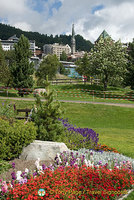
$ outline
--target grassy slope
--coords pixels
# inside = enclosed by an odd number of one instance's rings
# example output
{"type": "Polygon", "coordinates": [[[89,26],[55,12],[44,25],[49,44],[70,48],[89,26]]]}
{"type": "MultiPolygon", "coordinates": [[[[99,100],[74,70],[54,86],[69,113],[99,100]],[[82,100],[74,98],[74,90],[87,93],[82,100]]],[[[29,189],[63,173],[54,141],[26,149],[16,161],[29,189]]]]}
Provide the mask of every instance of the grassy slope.
{"type": "Polygon", "coordinates": [[[133,108],[129,108],[99,105],[85,104],[84,104],[62,103],[62,104],[66,111],[65,117],[68,117],[70,123],[79,127],[87,127],[92,129],[96,131],[99,135],[100,140],[98,141],[102,144],[105,144],[115,148],[120,152],[126,155],[134,158],[134,110],[133,108]]]}

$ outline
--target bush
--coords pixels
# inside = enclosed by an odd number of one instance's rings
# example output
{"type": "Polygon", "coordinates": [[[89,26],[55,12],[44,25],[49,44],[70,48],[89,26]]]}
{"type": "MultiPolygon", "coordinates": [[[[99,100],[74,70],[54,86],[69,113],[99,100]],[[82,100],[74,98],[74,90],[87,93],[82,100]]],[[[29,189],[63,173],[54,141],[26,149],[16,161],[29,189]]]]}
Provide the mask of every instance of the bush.
{"type": "Polygon", "coordinates": [[[0,174],[6,171],[12,167],[12,165],[7,162],[8,161],[0,160],[0,174]]]}
{"type": "Polygon", "coordinates": [[[23,147],[28,145],[29,144],[35,139],[36,139],[36,128],[33,122],[29,122],[26,124],[24,124],[24,121],[17,121],[11,124],[10,124],[8,120],[6,120],[0,119],[0,159],[9,160],[15,158],[16,158],[21,154],[22,150],[23,147]]]}
{"type": "Polygon", "coordinates": [[[10,121],[13,121],[13,119],[15,116],[14,107],[15,105],[11,103],[8,103],[8,102],[4,100],[2,104],[0,104],[0,115],[2,118],[6,118],[10,121]]]}
{"type": "MultiPolygon", "coordinates": [[[[61,115],[62,111],[61,112],[61,107],[59,102],[54,102],[53,99],[53,94],[51,93],[48,95],[46,94],[48,98],[45,102],[42,102],[38,96],[37,98],[38,103],[36,104],[37,108],[34,108],[32,114],[32,119],[35,123],[37,126],[37,139],[44,141],[56,141],[59,136],[60,135],[64,132],[64,128],[62,124],[58,119],[61,115]]],[[[45,97],[45,94],[44,95],[45,97]]]]}
{"type": "Polygon", "coordinates": [[[46,92],[41,94],[45,99],[45,101],[43,103],[38,95],[36,95],[36,105],[32,110],[32,115],[31,117],[37,126],[37,139],[45,141],[57,141],[57,140],[62,133],[63,135],[64,129],[62,123],[57,119],[60,118],[63,112],[60,104],[58,101],[54,101],[54,95],[52,90],[51,93],[49,87],[48,76],[46,80],[44,83],[45,89],[46,87],[46,92]]]}

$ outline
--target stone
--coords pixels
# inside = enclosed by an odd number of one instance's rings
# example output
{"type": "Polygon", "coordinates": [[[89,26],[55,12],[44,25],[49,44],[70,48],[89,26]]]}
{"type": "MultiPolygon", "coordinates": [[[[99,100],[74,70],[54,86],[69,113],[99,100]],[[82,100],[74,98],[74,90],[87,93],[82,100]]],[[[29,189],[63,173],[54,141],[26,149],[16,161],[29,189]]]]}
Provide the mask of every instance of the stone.
{"type": "Polygon", "coordinates": [[[45,93],[46,91],[46,89],[42,88],[37,88],[39,89],[35,89],[34,92],[35,93],[39,93],[37,94],[41,95],[41,93],[45,93]]]}
{"type": "Polygon", "coordinates": [[[19,158],[23,160],[36,160],[39,158],[41,159],[39,160],[54,161],[54,159],[57,153],[62,153],[64,151],[70,151],[64,143],[57,142],[45,141],[36,140],[34,141],[26,147],[24,147],[21,154],[19,158]]]}

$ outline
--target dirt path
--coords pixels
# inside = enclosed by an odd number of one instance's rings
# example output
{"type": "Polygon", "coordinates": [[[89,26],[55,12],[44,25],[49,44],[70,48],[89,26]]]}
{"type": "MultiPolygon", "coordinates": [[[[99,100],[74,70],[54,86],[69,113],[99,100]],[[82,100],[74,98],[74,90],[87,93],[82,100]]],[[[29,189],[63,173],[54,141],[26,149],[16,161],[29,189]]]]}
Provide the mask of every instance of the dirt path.
{"type": "MultiPolygon", "coordinates": [[[[130,104],[118,103],[114,103],[100,102],[86,101],[80,101],[66,100],[58,100],[61,102],[75,103],[79,103],[92,104],[98,104],[103,105],[116,106],[125,107],[134,108],[134,104],[130,104]]],[[[16,100],[31,101],[35,101],[35,99],[33,98],[21,98],[7,97],[0,97],[0,99],[7,99],[16,100]]],[[[42,99],[41,101],[46,101],[42,99]]]]}

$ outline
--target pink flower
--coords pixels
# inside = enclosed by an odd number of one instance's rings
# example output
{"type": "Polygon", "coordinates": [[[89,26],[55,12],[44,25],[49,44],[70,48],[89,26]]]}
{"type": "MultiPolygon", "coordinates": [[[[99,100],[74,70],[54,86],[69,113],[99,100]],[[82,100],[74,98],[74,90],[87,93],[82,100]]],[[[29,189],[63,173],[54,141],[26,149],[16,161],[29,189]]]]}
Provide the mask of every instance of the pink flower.
{"type": "Polygon", "coordinates": [[[1,189],[3,193],[6,193],[8,189],[8,187],[6,183],[6,181],[3,181],[1,189]]]}

